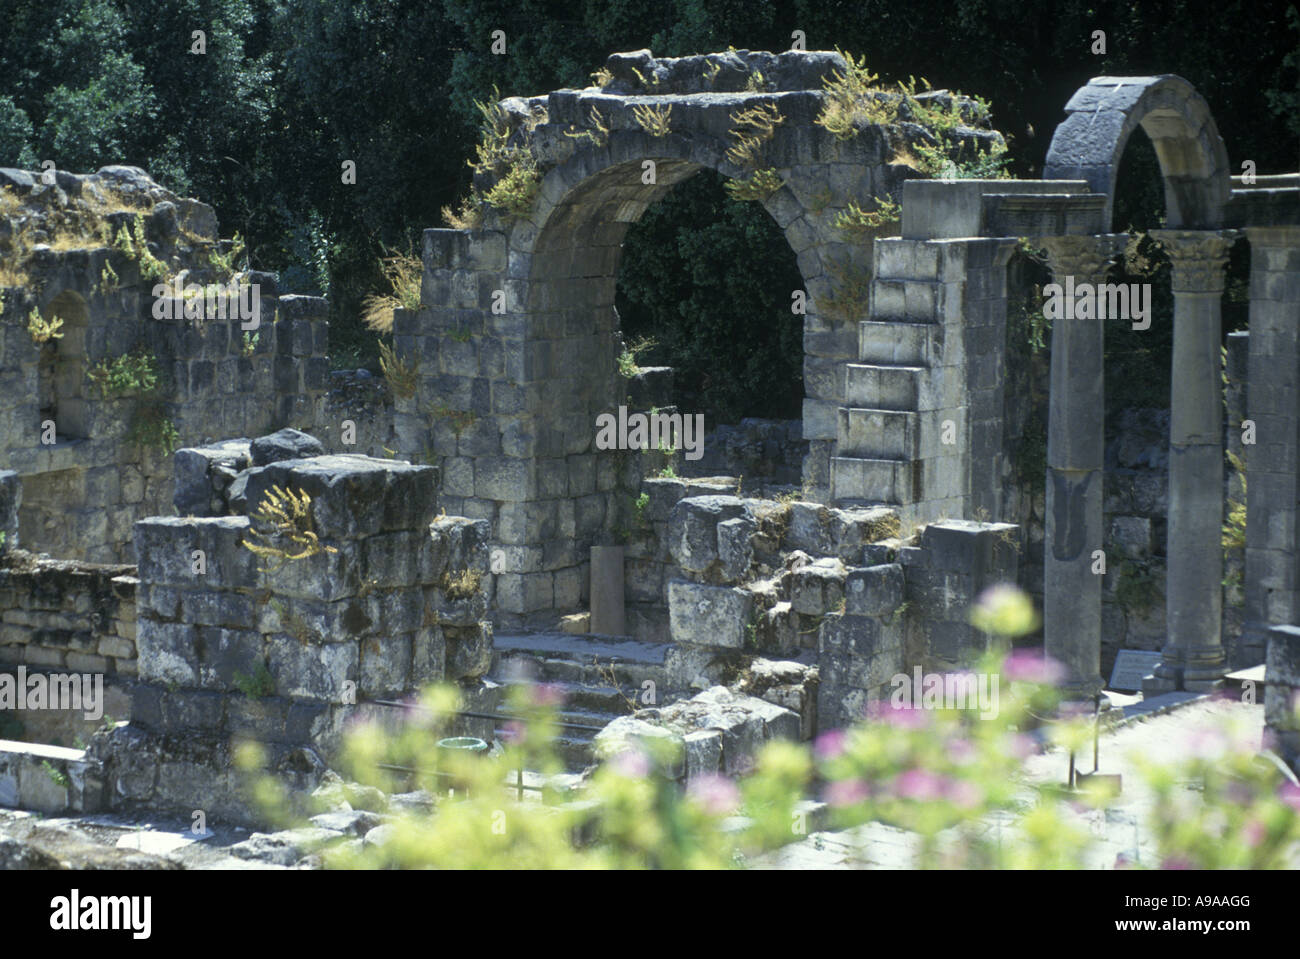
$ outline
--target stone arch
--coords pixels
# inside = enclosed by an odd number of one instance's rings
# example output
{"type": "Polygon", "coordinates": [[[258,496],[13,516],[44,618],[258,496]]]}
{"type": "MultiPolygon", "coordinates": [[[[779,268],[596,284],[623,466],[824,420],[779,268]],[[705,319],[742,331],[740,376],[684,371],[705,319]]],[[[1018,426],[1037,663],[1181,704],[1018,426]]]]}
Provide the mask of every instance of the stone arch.
{"type": "MultiPolygon", "coordinates": [[[[527,464],[511,498],[500,501],[496,534],[509,553],[506,565],[523,571],[498,577],[497,603],[501,612],[521,613],[579,605],[587,583],[586,547],[603,541],[618,523],[618,460],[595,450],[596,416],[617,410],[624,393],[617,369],[620,336],[614,303],[623,237],[648,207],[682,181],[707,168],[734,181],[752,172],[727,160],[730,114],[758,102],[773,103],[786,119],[764,152],[765,164],[777,170],[785,184],[761,202],[786,237],[809,296],[805,321],[805,438],[824,447],[822,454],[828,463],[836,440],[834,411],[843,403],[842,366],[856,354],[855,323],[825,320],[816,305],[833,291],[826,266],[858,256],[829,224],[850,199],[864,205],[873,188],[871,165],[859,157],[863,142],[838,143],[814,124],[820,94],[788,92],[710,97],[594,97],[610,129],[603,142],[581,142],[543,175],[537,205],[529,218],[503,225],[509,255],[509,309],[518,313],[524,396],[527,464]],[[672,107],[672,133],[658,138],[639,129],[634,109],[647,102],[672,107]],[[815,194],[829,189],[833,195],[817,216],[811,212],[815,194]],[[646,161],[654,163],[654,184],[644,182],[646,161]]],[[[547,98],[552,121],[572,108],[577,117],[589,115],[588,96],[566,104],[567,92],[547,98]]]]}
{"type": "Polygon", "coordinates": [[[874,198],[895,197],[915,171],[892,158],[912,133],[864,121],[842,140],[816,123],[825,102],[825,81],[848,66],[836,52],[735,52],[665,60],[640,51],[610,56],[603,86],[500,101],[486,145],[494,156],[525,157],[517,166],[475,178],[480,198],[503,184],[516,200],[532,169],[538,174],[536,195],[511,215],[479,205],[483,223],[472,228],[427,230],[424,237],[424,312],[395,317],[395,349],[421,361],[417,395],[397,402],[395,427],[402,452],[433,457],[443,471],[441,504],[450,512],[491,520],[498,553],[495,599],[498,614],[520,614],[578,607],[586,581],[585,547],[611,531],[620,470],[612,458],[595,454],[596,418],[619,396],[614,299],[623,236],[650,204],[683,180],[706,167],[733,180],[770,170],[783,184],[761,200],[793,251],[807,294],[804,328],[803,438],[810,444],[802,473],[815,498],[829,499],[849,364],[859,358],[859,321],[866,319],[874,259],[871,242],[835,224],[851,204],[872,211],[874,198]],[[774,107],[781,117],[751,159],[734,154],[739,113],[760,106],[774,107]],[[669,114],[668,130],[646,121],[646,110],[669,114]],[[655,183],[642,180],[646,161],[655,164],[655,183]]]}
{"type": "Polygon", "coordinates": [[[89,408],[85,396],[87,365],[87,338],[89,331],[89,310],[85,299],[74,290],[65,290],[50,298],[39,310],[46,320],[62,319],[61,336],[43,345],[38,371],[40,418],[54,420],[58,439],[85,439],[89,434],[89,408]]]}
{"type": "Polygon", "coordinates": [[[1092,191],[1106,196],[1105,221],[1110,226],[1120,161],[1132,132],[1140,126],[1154,145],[1164,181],[1167,228],[1214,229],[1221,227],[1231,188],[1227,153],[1208,106],[1189,82],[1173,74],[1153,77],[1096,77],[1077,90],[1065,106],[1067,117],[1056,129],[1045,161],[1045,179],[1081,179],[1089,182],[1092,191]]]}
{"type": "MultiPolygon", "coordinates": [[[[543,197],[556,196],[555,201],[542,201],[536,219],[538,229],[531,243],[526,306],[529,326],[524,333],[534,348],[537,366],[532,372],[543,379],[548,402],[542,406],[539,427],[544,434],[565,433],[563,444],[566,455],[588,453],[595,415],[617,408],[620,391],[617,369],[619,326],[614,304],[624,235],[648,208],[682,182],[707,168],[733,180],[746,174],[725,159],[726,145],[706,137],[670,137],[657,140],[631,132],[613,136],[607,147],[577,154],[549,174],[543,184],[543,197]],[[647,162],[654,163],[654,184],[644,182],[647,162]]],[[[803,218],[805,211],[793,191],[785,185],[761,203],[782,230],[798,266],[805,290],[818,287],[820,277],[819,238],[803,218]]],[[[819,323],[814,293],[804,320],[814,330],[819,323]]]]}

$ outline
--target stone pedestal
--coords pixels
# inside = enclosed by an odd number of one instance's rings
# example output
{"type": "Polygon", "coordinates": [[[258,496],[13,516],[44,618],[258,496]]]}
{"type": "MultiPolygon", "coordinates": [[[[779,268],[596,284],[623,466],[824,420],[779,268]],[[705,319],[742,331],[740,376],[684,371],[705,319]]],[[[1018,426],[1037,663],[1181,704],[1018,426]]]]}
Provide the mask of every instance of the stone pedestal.
{"type": "Polygon", "coordinates": [[[591,551],[591,609],[590,630],[593,634],[622,636],[626,634],[626,626],[624,596],[624,550],[622,546],[592,546],[591,551]]]}
{"type": "Polygon", "coordinates": [[[1161,241],[1173,262],[1172,285],[1175,300],[1173,373],[1171,384],[1171,422],[1166,594],[1168,637],[1151,682],[1144,684],[1144,693],[1177,690],[1208,691],[1221,687],[1227,661],[1221,638],[1223,559],[1221,536],[1223,517],[1223,407],[1221,373],[1221,297],[1228,252],[1239,235],[1236,231],[1165,230],[1151,234],[1161,241]]]}
{"type": "MultiPolygon", "coordinates": [[[[1103,545],[1104,378],[1103,371],[1103,320],[1095,318],[1072,318],[1053,321],[1046,488],[1046,537],[1044,559],[1044,632],[1046,653],[1067,667],[1062,693],[1070,700],[1092,699],[1104,687],[1100,674],[1102,576],[1095,572],[1093,553],[1103,545]]],[[[1123,235],[1053,237],[1044,241],[1055,281],[1064,287],[1072,277],[1073,286],[1104,283],[1111,259],[1123,249],[1123,235]]]]}

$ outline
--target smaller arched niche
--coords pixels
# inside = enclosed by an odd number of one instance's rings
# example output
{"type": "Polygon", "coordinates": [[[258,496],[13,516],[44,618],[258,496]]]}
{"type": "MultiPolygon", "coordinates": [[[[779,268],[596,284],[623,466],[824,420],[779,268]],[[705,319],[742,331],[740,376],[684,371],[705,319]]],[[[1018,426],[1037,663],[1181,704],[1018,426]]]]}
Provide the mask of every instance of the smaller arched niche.
{"type": "Polygon", "coordinates": [[[89,415],[86,394],[86,341],[88,329],[88,312],[85,300],[76,292],[64,291],[48,302],[39,312],[46,321],[62,320],[61,337],[53,338],[42,345],[38,369],[38,381],[41,423],[51,419],[55,425],[56,436],[63,441],[88,437],[89,415]]]}

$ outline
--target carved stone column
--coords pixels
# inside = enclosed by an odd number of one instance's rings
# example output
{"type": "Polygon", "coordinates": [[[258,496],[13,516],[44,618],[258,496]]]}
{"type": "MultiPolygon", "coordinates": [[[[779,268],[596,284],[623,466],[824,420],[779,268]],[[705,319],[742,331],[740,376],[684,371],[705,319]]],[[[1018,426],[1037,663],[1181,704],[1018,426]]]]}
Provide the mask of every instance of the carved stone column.
{"type": "MultiPolygon", "coordinates": [[[[1046,488],[1046,534],[1044,556],[1044,632],[1046,653],[1068,669],[1062,692],[1070,700],[1091,699],[1104,687],[1100,674],[1102,576],[1093,572],[1093,552],[1102,547],[1104,416],[1103,319],[1096,318],[1054,319],[1052,330],[1046,488]]],[[[1125,235],[1106,234],[1043,239],[1055,281],[1068,292],[1084,284],[1103,284],[1112,259],[1124,248],[1125,235]]]]}
{"type": "Polygon", "coordinates": [[[1171,385],[1171,416],[1166,601],[1167,639],[1153,677],[1143,684],[1144,692],[1212,690],[1221,686],[1227,663],[1221,637],[1223,560],[1221,540],[1224,495],[1223,404],[1221,373],[1221,296],[1225,283],[1225,268],[1231,244],[1241,235],[1236,231],[1163,230],[1151,232],[1164,246],[1172,262],[1172,288],[1174,295],[1174,342],[1171,385]]]}

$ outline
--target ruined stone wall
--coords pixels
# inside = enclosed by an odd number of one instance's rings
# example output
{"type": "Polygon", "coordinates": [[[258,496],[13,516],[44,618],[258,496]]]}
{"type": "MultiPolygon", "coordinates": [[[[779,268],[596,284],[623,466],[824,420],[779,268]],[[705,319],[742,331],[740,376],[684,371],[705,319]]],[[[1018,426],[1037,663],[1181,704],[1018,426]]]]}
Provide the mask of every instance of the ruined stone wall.
{"type": "Polygon", "coordinates": [[[927,525],[921,532],[917,545],[898,549],[898,559],[904,569],[907,625],[907,659],[910,665],[922,665],[928,672],[968,666],[989,647],[989,637],[971,626],[970,615],[974,603],[985,590],[1000,583],[1016,583],[1019,529],[1012,524],[955,520],[927,525]]]}
{"type": "MultiPolygon", "coordinates": [[[[816,681],[801,684],[799,694],[780,702],[820,730],[842,726],[861,718],[870,701],[889,698],[892,678],[917,666],[938,670],[969,665],[988,648],[988,638],[970,625],[970,612],[980,594],[992,584],[1016,581],[1017,526],[965,521],[934,523],[902,541],[897,512],[887,508],[836,509],[809,502],[782,503],[716,494],[681,498],[670,508],[665,537],[673,565],[665,584],[672,646],[665,659],[668,684],[675,691],[743,681],[755,663],[768,658],[816,666],[816,681]]],[[[664,481],[646,484],[658,492],[664,481]]],[[[665,486],[659,496],[677,492],[665,486]]]]}
{"type": "Polygon", "coordinates": [[[21,551],[0,561],[0,667],[24,666],[127,678],[136,676],[136,620],[134,567],[89,564],[72,561],[42,560],[21,551]]]}
{"type": "Polygon", "coordinates": [[[743,488],[752,489],[774,485],[801,485],[803,464],[809,445],[802,437],[802,420],[783,421],[745,418],[738,425],[721,424],[704,437],[702,458],[694,461],[681,457],[675,468],[681,475],[690,477],[733,476],[741,479],[743,488]]]}
{"type": "Polygon", "coordinates": [[[20,548],[18,513],[23,491],[20,477],[14,471],[0,471],[0,670],[21,666],[36,670],[104,675],[106,683],[116,688],[136,675],[135,610],[136,579],[134,567],[45,559],[20,548]]]}
{"type": "MultiPolygon", "coordinates": [[[[626,520],[622,500],[639,492],[616,454],[595,449],[596,416],[616,410],[629,396],[617,364],[622,345],[614,302],[621,243],[629,225],[672,187],[706,167],[738,181],[769,165],[780,185],[765,196],[755,194],[789,241],[805,283],[805,394],[801,439],[809,444],[801,476],[812,498],[831,493],[831,463],[842,440],[837,417],[846,402],[844,364],[858,356],[858,321],[866,316],[865,292],[873,268],[871,236],[891,229],[849,231],[835,224],[854,209],[871,210],[917,171],[896,159],[904,146],[923,133],[915,124],[863,125],[841,140],[815,122],[824,103],[824,82],[848,66],[839,54],[734,52],[670,60],[639,51],[611,56],[606,86],[501,102],[502,148],[535,164],[541,182],[530,208],[506,217],[488,208],[475,228],[425,231],[422,311],[396,313],[394,347],[400,358],[417,366],[413,396],[394,399],[400,455],[441,466],[448,510],[490,521],[508,570],[495,578],[497,609],[516,616],[570,609],[583,600],[589,547],[607,541],[626,520]],[[759,108],[780,115],[752,162],[736,151],[739,114],[759,108]],[[661,128],[644,121],[647,108],[669,118],[661,128]]],[[[966,103],[957,105],[978,129],[962,130],[976,146],[1002,142],[966,103]]],[[[899,502],[861,482],[843,497],[899,502]]],[[[481,193],[494,185],[485,172],[475,182],[481,193]]]]}
{"type": "Polygon", "coordinates": [[[325,300],[279,295],[274,275],[261,273],[230,274],[231,241],[220,241],[211,207],[170,194],[134,167],[110,167],[88,176],[60,173],[54,185],[22,171],[0,170],[0,186],[17,200],[9,236],[36,236],[50,242],[4,251],[7,261],[26,278],[22,285],[0,289],[0,459],[24,477],[24,496],[19,525],[27,548],[61,557],[122,563],[133,559],[132,524],[145,516],[171,511],[170,444],[195,444],[234,434],[257,435],[284,424],[311,428],[322,414],[327,383],[325,300]],[[227,301],[226,318],[185,318],[187,300],[174,296],[176,284],[234,283],[259,293],[260,310],[252,330],[227,301]],[[89,375],[98,367],[140,350],[151,354],[158,381],[155,389],[115,389],[89,375]],[[62,320],[62,330],[40,343],[28,328],[33,312],[47,321],[62,320]],[[154,296],[157,283],[168,284],[168,295],[154,296]]]}
{"type": "Polygon", "coordinates": [[[131,722],[96,741],[93,749],[105,765],[112,801],[205,809],[238,819],[252,818],[232,765],[231,744],[246,736],[266,745],[271,767],[299,785],[309,785],[338,744],[344,720],[370,700],[402,696],[442,678],[473,685],[490,666],[492,638],[483,588],[487,563],[485,524],[462,518],[436,517],[438,472],[435,468],[351,455],[279,460],[241,470],[249,515],[148,518],[136,526],[139,567],[139,683],[133,688],[131,722]],[[310,497],[295,529],[312,531],[321,549],[298,559],[254,554],[246,543],[266,544],[293,554],[302,548],[282,536],[260,537],[269,527],[257,508],[275,488],[310,497]]]}

